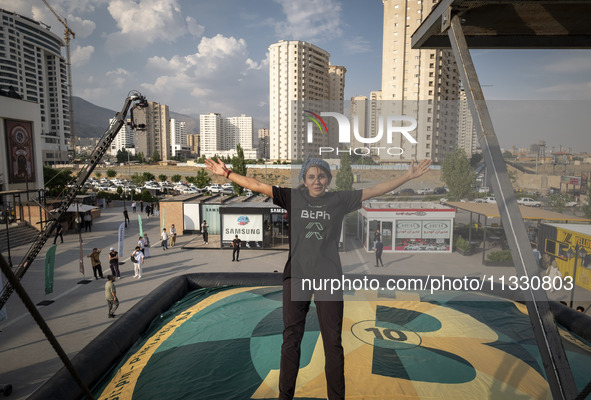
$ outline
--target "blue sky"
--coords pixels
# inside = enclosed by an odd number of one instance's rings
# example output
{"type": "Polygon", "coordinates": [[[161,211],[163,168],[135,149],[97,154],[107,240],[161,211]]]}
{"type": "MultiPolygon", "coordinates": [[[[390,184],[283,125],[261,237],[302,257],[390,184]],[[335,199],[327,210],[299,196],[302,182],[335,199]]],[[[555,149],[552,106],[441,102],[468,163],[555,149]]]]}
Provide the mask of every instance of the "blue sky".
{"type": "MultiPolygon", "coordinates": [[[[138,90],[152,100],[168,104],[172,111],[193,115],[208,112],[218,112],[225,116],[250,115],[255,118],[255,129],[268,124],[268,46],[282,39],[308,41],[331,53],[331,63],[347,67],[345,99],[357,95],[367,95],[381,86],[381,61],[383,6],[381,0],[245,0],[190,1],[186,0],[48,0],[57,12],[67,19],[76,36],[71,42],[74,94],[100,106],[119,111],[128,92],[133,89],[138,90]]],[[[501,51],[479,50],[472,53],[487,100],[573,100],[582,108],[591,104],[591,51],[557,50],[505,50],[501,51]]],[[[557,135],[556,130],[529,130],[518,136],[501,129],[497,132],[502,146],[525,146],[540,139],[547,140],[549,144],[591,150],[588,120],[573,121],[571,117],[568,135],[557,135]]],[[[0,0],[0,7],[17,12],[48,24],[57,35],[63,36],[63,27],[40,0],[0,0]]]]}

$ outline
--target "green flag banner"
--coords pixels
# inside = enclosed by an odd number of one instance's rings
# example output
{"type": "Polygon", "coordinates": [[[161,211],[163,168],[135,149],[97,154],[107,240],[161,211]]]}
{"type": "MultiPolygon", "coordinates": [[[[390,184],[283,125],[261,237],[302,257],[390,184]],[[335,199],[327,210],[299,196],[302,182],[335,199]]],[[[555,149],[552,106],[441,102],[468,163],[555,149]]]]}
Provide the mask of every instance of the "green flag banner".
{"type": "Polygon", "coordinates": [[[140,214],[138,212],[138,216],[139,232],[139,236],[140,236],[144,237],[143,236],[142,219],[140,214]]]}
{"type": "Polygon", "coordinates": [[[46,253],[45,258],[45,294],[53,293],[54,264],[55,260],[55,254],[57,246],[53,244],[46,253]]]}

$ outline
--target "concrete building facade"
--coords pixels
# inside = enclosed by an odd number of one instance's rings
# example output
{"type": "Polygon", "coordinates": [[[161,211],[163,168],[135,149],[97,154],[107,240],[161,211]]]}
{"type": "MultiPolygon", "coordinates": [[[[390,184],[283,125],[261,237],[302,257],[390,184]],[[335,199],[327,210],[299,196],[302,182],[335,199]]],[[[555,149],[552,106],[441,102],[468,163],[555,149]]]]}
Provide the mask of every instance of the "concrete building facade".
{"type": "Polygon", "coordinates": [[[51,32],[48,25],[0,8],[0,89],[6,92],[10,90],[19,95],[24,100],[39,103],[41,118],[41,125],[37,127],[35,133],[39,138],[37,145],[41,150],[43,163],[49,165],[69,162],[71,143],[70,112],[67,64],[61,53],[61,49],[65,44],[59,37],[51,32]]]}
{"type": "Polygon", "coordinates": [[[200,154],[208,158],[215,155],[222,156],[232,156],[236,155],[236,147],[239,143],[244,151],[246,158],[251,159],[256,158],[256,151],[252,147],[253,119],[243,114],[238,117],[232,117],[224,118],[220,113],[209,113],[200,115],[200,154]]]}
{"type": "Polygon", "coordinates": [[[146,159],[151,158],[157,151],[159,159],[165,161],[169,160],[172,155],[171,144],[169,109],[168,105],[158,103],[149,100],[147,108],[139,109],[137,113],[143,113],[145,117],[146,127],[145,131],[136,130],[134,140],[137,154],[142,153],[146,159]]]}
{"type": "Polygon", "coordinates": [[[431,10],[434,2],[430,1],[404,0],[383,0],[384,8],[383,37],[382,84],[380,97],[381,103],[375,113],[383,116],[385,123],[388,115],[400,115],[412,117],[417,121],[417,128],[411,134],[418,143],[413,144],[401,135],[396,135],[392,143],[380,142],[381,146],[397,146],[404,150],[401,155],[392,157],[399,160],[423,159],[427,158],[437,162],[442,162],[446,153],[453,151],[456,145],[457,129],[457,104],[459,93],[459,74],[451,50],[416,50],[411,48],[411,36],[431,10]]]}
{"type": "MultiPolygon", "coordinates": [[[[329,134],[320,132],[314,124],[310,125],[313,139],[309,144],[307,132],[311,116],[309,112],[318,113],[325,111],[342,112],[346,68],[338,66],[331,66],[329,62],[330,53],[310,43],[299,41],[286,41],[282,40],[269,46],[270,72],[270,158],[274,160],[294,160],[303,159],[308,155],[318,155],[320,147],[329,146],[329,134]]],[[[327,118],[327,122],[332,125],[331,118],[327,118]]]]}
{"type": "Polygon", "coordinates": [[[178,157],[181,159],[185,159],[189,157],[191,153],[191,149],[187,142],[186,123],[178,120],[174,119],[170,119],[170,127],[171,149],[171,153],[172,157],[178,157]]]}
{"type": "Polygon", "coordinates": [[[462,88],[459,95],[458,114],[458,129],[457,146],[464,149],[469,159],[475,153],[478,145],[477,136],[475,128],[469,107],[465,91],[462,88]]]}

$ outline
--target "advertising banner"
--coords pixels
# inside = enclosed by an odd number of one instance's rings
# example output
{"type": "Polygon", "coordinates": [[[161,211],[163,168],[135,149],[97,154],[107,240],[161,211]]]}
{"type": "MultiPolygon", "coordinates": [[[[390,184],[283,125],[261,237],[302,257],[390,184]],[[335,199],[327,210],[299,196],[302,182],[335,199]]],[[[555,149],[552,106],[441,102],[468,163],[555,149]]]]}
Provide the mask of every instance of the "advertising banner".
{"type": "Polygon", "coordinates": [[[263,216],[260,214],[223,214],[223,228],[222,241],[232,241],[236,234],[243,241],[247,241],[262,242],[263,238],[263,216]]]}
{"type": "Polygon", "coordinates": [[[118,251],[120,259],[121,260],[123,256],[124,246],[125,228],[125,224],[124,222],[120,224],[118,231],[118,251]]]}

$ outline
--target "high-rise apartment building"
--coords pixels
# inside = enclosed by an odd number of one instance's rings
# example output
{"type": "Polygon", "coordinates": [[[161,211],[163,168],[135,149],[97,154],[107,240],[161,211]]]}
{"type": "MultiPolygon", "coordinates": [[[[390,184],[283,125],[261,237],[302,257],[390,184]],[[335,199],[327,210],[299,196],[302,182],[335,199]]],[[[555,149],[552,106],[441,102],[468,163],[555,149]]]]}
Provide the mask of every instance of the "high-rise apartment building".
{"type": "Polygon", "coordinates": [[[269,133],[270,133],[269,129],[265,128],[258,129],[258,150],[257,154],[258,158],[266,159],[270,159],[270,138],[269,133]]]}
{"type": "Polygon", "coordinates": [[[25,100],[40,104],[41,128],[35,135],[39,136],[43,163],[49,165],[69,162],[70,136],[70,113],[67,64],[60,52],[65,43],[56,35],[51,32],[49,26],[12,12],[0,9],[0,88],[7,93],[10,88],[25,100]]]}
{"type": "MultiPolygon", "coordinates": [[[[123,125],[117,135],[114,139],[111,144],[110,154],[113,156],[117,155],[118,151],[124,149],[132,154],[135,154],[134,141],[134,131],[129,124],[132,120],[128,119],[126,124],[123,125]]],[[[115,118],[111,118],[109,122],[111,125],[115,120],[115,118]]]]}
{"type": "Polygon", "coordinates": [[[473,121],[469,107],[465,91],[461,88],[459,96],[458,113],[458,128],[457,147],[463,148],[469,159],[475,153],[478,145],[476,130],[473,121]]]}
{"type": "Polygon", "coordinates": [[[411,48],[411,36],[431,10],[433,6],[434,1],[406,0],[383,0],[384,10],[381,102],[376,111],[383,116],[385,124],[388,115],[402,115],[412,117],[417,121],[417,129],[410,132],[418,144],[413,144],[401,135],[396,135],[392,143],[385,143],[385,136],[380,145],[400,147],[403,151],[401,155],[393,157],[399,160],[430,159],[436,162],[442,162],[445,154],[455,149],[457,130],[457,104],[459,88],[459,74],[451,50],[416,50],[411,48]]]}
{"type": "Polygon", "coordinates": [[[171,150],[171,154],[173,157],[177,157],[181,159],[185,159],[190,156],[191,150],[187,142],[186,123],[175,119],[170,119],[170,130],[171,150]]]}
{"type": "Polygon", "coordinates": [[[151,158],[157,154],[159,159],[166,161],[172,156],[171,145],[169,109],[168,105],[158,103],[149,100],[147,108],[142,109],[138,109],[137,113],[143,113],[145,118],[146,126],[146,130],[142,131],[136,130],[134,140],[137,154],[142,153],[146,159],[151,158]]]}
{"type": "MultiPolygon", "coordinates": [[[[346,69],[339,66],[331,66],[329,62],[330,54],[324,50],[307,42],[282,40],[269,46],[270,72],[270,158],[277,160],[290,160],[303,159],[308,155],[318,155],[320,146],[329,146],[329,139],[336,135],[321,134],[313,124],[313,142],[308,144],[307,134],[309,119],[308,111],[319,113],[325,111],[342,112],[346,69]]],[[[327,118],[329,124],[333,124],[332,118],[327,118]]]]}
{"type": "Polygon", "coordinates": [[[197,157],[198,156],[200,152],[199,145],[199,134],[187,134],[187,143],[189,147],[190,151],[190,155],[193,157],[197,157]]]}
{"type": "Polygon", "coordinates": [[[215,155],[222,156],[232,156],[236,155],[236,147],[239,143],[244,151],[245,158],[251,159],[256,157],[256,152],[252,147],[253,118],[243,114],[239,117],[234,117],[224,118],[218,113],[209,113],[200,115],[200,154],[210,158],[215,155]]]}

